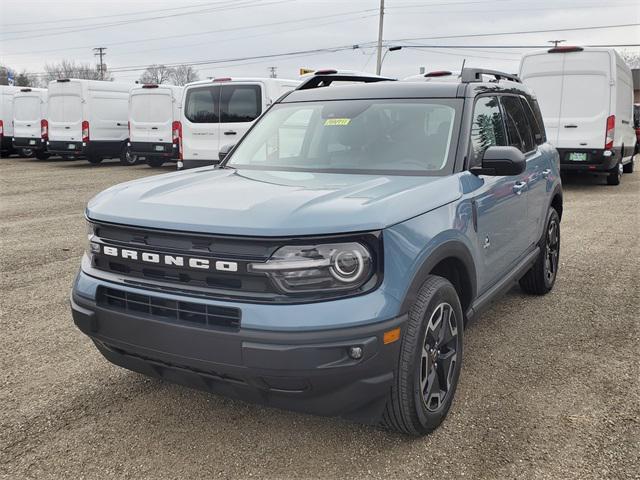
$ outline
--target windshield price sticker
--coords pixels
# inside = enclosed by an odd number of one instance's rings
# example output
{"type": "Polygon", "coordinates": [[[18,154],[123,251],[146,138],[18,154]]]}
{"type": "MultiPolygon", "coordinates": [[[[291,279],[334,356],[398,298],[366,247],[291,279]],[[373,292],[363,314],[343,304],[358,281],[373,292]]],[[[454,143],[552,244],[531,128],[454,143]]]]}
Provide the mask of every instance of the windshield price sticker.
{"type": "Polygon", "coordinates": [[[349,124],[351,119],[347,118],[330,118],[325,120],[324,125],[327,126],[345,126],[349,124]]]}

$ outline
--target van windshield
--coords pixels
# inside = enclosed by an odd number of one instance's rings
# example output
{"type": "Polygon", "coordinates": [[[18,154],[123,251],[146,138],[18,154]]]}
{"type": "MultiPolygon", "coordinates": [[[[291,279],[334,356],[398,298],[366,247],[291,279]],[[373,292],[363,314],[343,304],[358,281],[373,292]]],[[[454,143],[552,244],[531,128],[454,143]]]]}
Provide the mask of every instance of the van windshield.
{"type": "Polygon", "coordinates": [[[242,140],[225,165],[232,167],[276,170],[317,171],[344,173],[418,174],[450,174],[460,120],[461,101],[446,99],[384,99],[380,100],[354,100],[280,104],[271,109],[242,140]]]}

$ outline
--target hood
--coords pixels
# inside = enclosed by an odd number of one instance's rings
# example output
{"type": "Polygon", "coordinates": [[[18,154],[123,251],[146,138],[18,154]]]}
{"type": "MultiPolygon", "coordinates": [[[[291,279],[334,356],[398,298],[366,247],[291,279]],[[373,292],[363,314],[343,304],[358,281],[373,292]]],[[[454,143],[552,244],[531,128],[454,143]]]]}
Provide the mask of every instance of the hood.
{"type": "Polygon", "coordinates": [[[92,220],[152,228],[231,235],[264,236],[315,235],[375,230],[379,230],[456,200],[462,195],[458,176],[429,177],[421,176],[392,176],[223,169],[204,168],[150,177],[114,186],[95,196],[87,205],[87,216],[92,220]]]}

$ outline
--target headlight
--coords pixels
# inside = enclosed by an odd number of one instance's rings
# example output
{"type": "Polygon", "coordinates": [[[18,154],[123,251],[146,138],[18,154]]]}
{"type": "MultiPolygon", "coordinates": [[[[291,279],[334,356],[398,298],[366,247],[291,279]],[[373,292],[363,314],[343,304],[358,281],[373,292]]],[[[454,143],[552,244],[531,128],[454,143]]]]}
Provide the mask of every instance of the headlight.
{"type": "Polygon", "coordinates": [[[371,254],[365,246],[357,242],[333,243],[312,245],[290,246],[285,246],[278,249],[266,263],[252,263],[248,267],[250,271],[268,274],[282,291],[286,293],[355,290],[363,286],[372,276],[374,272],[374,262],[371,254]]]}
{"type": "Polygon", "coordinates": [[[99,253],[100,249],[99,244],[92,241],[95,234],[95,226],[91,222],[87,222],[87,229],[86,233],[87,237],[86,250],[88,255],[99,253]]]}

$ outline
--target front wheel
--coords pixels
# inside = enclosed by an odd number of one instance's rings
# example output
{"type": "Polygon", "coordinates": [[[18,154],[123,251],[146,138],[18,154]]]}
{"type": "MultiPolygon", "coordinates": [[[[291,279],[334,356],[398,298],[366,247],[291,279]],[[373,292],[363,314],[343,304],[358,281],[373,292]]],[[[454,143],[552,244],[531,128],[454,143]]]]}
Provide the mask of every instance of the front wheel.
{"type": "Polygon", "coordinates": [[[541,250],[533,266],[519,281],[522,290],[529,294],[543,295],[549,292],[554,286],[557,275],[559,265],[560,243],[560,219],[556,210],[551,206],[547,216],[546,228],[542,238],[539,244],[541,250]]]}
{"type": "Polygon", "coordinates": [[[436,429],[444,420],[452,404],[461,369],[463,348],[463,313],[456,290],[447,279],[437,276],[429,276],[421,287],[416,299],[409,311],[409,317],[403,333],[399,362],[393,386],[388,398],[382,421],[383,425],[391,429],[414,436],[424,435],[436,429]]]}

